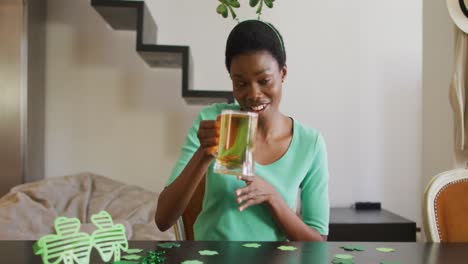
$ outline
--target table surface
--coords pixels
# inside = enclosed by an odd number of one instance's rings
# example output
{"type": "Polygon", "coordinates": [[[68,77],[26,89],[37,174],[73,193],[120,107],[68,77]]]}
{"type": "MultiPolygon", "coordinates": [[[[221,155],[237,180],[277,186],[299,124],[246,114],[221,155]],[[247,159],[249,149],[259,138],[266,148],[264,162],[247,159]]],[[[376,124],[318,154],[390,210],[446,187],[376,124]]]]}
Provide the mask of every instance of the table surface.
{"type": "MultiPolygon", "coordinates": [[[[354,263],[378,264],[382,261],[390,261],[402,264],[438,264],[457,264],[465,262],[468,257],[468,243],[450,244],[426,243],[364,242],[329,242],[325,243],[313,242],[255,242],[261,244],[261,248],[247,248],[242,246],[245,242],[211,242],[179,241],[180,247],[168,249],[164,249],[166,253],[166,263],[180,263],[186,260],[198,260],[204,263],[233,263],[237,264],[258,263],[320,263],[331,263],[335,254],[350,254],[354,256],[354,263]],[[339,248],[346,245],[363,246],[366,250],[362,252],[353,251],[349,252],[339,248]],[[199,256],[199,250],[216,250],[220,255],[210,256],[199,256]],[[396,252],[384,253],[376,251],[376,247],[387,247],[394,248],[396,252]],[[296,251],[282,251],[276,248],[282,245],[298,247],[296,251]]],[[[42,263],[40,257],[33,255],[32,246],[34,241],[0,241],[0,255],[3,263],[30,264],[42,263]]],[[[130,248],[138,248],[148,250],[159,250],[157,244],[163,242],[149,241],[129,241],[130,248]]],[[[103,263],[93,248],[91,262],[93,264],[103,263]]]]}

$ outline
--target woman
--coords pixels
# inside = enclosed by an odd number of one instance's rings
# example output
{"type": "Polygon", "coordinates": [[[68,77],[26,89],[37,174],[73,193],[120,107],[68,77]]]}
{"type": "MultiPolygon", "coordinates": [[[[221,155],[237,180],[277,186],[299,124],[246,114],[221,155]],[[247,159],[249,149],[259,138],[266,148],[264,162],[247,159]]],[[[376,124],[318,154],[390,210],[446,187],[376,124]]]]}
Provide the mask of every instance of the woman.
{"type": "Polygon", "coordinates": [[[199,114],[188,134],[180,156],[166,187],[160,195],[155,220],[159,229],[164,231],[171,227],[182,214],[201,180],[206,173],[206,189],[203,204],[203,208],[194,225],[195,240],[278,241],[286,240],[297,241],[318,241],[325,240],[328,233],[329,210],[328,193],[328,169],[325,143],[319,132],[304,126],[295,120],[281,113],[279,109],[282,92],[282,84],[287,74],[286,55],[282,38],[278,31],[270,24],[257,20],[249,20],[240,23],[233,29],[228,37],[225,56],[227,69],[233,82],[233,96],[239,104],[215,104],[202,110],[199,114]],[[217,174],[213,172],[214,156],[218,142],[218,124],[215,119],[224,109],[258,112],[258,126],[254,154],[256,176],[242,176],[236,177],[217,174]],[[294,212],[299,188],[300,190],[301,209],[302,219],[294,212]]]}

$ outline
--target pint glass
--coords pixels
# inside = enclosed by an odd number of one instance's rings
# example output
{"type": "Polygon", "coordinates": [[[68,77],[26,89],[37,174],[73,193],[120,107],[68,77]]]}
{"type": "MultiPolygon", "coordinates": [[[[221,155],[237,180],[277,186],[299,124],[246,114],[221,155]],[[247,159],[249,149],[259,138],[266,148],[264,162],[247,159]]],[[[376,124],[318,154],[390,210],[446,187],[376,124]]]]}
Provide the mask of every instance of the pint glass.
{"type": "Polygon", "coordinates": [[[254,176],[254,162],[253,153],[254,149],[258,118],[258,114],[251,112],[246,112],[230,110],[225,110],[221,112],[220,125],[220,132],[218,150],[214,167],[214,172],[220,174],[243,175],[254,176]]]}

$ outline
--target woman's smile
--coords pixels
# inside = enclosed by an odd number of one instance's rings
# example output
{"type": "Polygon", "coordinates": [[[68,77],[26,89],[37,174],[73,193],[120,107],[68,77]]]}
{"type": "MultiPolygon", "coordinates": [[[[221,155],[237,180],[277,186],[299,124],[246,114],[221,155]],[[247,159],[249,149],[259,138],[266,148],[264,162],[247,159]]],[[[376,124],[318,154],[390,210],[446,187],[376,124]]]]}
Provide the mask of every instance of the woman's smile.
{"type": "Polygon", "coordinates": [[[271,104],[267,103],[263,103],[261,104],[252,105],[247,107],[246,106],[246,110],[252,112],[256,112],[254,113],[260,114],[264,112],[269,106],[271,104]]]}

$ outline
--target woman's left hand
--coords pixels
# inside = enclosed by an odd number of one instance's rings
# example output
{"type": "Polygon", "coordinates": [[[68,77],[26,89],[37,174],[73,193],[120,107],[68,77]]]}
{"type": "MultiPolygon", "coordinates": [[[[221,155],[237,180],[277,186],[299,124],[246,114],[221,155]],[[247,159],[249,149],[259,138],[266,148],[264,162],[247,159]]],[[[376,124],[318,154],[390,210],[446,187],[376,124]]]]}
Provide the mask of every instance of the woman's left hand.
{"type": "Polygon", "coordinates": [[[275,199],[280,195],[275,188],[265,180],[258,176],[238,176],[237,178],[246,182],[247,186],[237,189],[235,193],[239,204],[244,203],[239,207],[239,211],[242,211],[251,206],[259,204],[264,203],[271,205],[275,199]]]}

